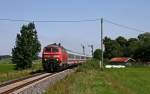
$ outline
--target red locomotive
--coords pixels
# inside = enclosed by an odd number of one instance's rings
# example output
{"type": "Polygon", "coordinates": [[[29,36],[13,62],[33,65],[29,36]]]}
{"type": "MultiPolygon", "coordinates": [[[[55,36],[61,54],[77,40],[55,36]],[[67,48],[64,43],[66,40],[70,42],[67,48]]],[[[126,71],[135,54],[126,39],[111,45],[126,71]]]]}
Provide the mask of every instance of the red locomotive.
{"type": "Polygon", "coordinates": [[[77,65],[85,62],[87,58],[90,58],[82,54],[75,53],[66,49],[59,44],[60,45],[54,44],[50,44],[52,45],[49,45],[45,47],[44,47],[42,55],[42,61],[43,67],[45,71],[52,72],[61,68],[66,68],[68,66],[77,65]]]}

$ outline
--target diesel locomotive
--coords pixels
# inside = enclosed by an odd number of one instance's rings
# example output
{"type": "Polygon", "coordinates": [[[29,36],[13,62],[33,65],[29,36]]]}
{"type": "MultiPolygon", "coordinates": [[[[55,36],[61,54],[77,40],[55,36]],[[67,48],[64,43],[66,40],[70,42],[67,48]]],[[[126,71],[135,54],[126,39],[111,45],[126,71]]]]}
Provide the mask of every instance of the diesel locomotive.
{"type": "Polygon", "coordinates": [[[91,57],[82,54],[76,53],[66,49],[62,46],[60,44],[56,45],[58,44],[49,44],[51,45],[46,45],[48,46],[44,47],[42,54],[42,61],[43,69],[48,72],[52,72],[60,69],[67,68],[68,66],[72,66],[81,64],[85,62],[88,58],[89,58],[91,57]]]}

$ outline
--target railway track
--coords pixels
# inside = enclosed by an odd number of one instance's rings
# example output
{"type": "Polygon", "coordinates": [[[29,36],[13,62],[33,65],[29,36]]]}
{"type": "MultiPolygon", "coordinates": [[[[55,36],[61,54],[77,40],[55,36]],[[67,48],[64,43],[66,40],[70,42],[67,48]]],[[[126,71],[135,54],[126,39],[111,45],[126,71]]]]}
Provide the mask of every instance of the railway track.
{"type": "Polygon", "coordinates": [[[6,83],[8,84],[1,85],[0,90],[0,94],[9,94],[14,91],[28,85],[42,79],[47,77],[53,74],[51,73],[43,73],[45,74],[40,74],[29,77],[16,80],[12,82],[6,83]]]}
{"type": "Polygon", "coordinates": [[[0,88],[13,83],[23,80],[36,76],[43,74],[45,72],[43,72],[39,73],[33,74],[29,76],[23,77],[17,79],[11,80],[4,82],[3,81],[0,85],[0,88]]]}
{"type": "MultiPolygon", "coordinates": [[[[44,79],[46,80],[44,81],[45,83],[47,78],[48,79],[47,82],[50,81],[51,84],[54,84],[55,80],[62,79],[68,74],[70,73],[68,72],[74,70],[72,69],[68,69],[57,73],[45,73],[39,74],[32,76],[16,80],[15,80],[11,82],[11,81],[7,83],[0,85],[0,94],[29,94],[27,93],[14,93],[14,92],[30,85],[34,83],[37,83],[44,79]],[[52,80],[52,81],[49,80],[53,79],[52,80]]],[[[31,92],[30,94],[32,94],[31,92]]],[[[35,92],[34,94],[36,94],[35,92]]],[[[38,94],[40,94],[39,92],[38,94]]]]}

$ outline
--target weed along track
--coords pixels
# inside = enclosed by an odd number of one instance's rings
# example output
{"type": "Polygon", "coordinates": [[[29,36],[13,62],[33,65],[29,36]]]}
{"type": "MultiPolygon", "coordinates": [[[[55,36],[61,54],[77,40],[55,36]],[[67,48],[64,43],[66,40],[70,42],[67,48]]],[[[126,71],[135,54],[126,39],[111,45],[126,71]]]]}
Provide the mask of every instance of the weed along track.
{"type": "Polygon", "coordinates": [[[0,94],[38,94],[36,93],[40,94],[51,85],[52,85],[57,81],[62,79],[68,75],[69,74],[75,71],[77,69],[67,69],[65,70],[60,72],[54,73],[45,73],[38,75],[34,75],[36,76],[29,77],[25,79],[18,80],[13,82],[9,82],[8,84],[2,85],[1,84],[0,90],[0,94]]]}

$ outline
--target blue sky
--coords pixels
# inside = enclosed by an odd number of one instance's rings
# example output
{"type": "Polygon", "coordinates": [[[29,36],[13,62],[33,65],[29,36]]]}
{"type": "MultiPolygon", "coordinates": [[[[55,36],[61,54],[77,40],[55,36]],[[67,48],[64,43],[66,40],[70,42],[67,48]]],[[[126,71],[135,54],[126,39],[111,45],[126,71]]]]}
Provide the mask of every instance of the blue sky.
{"type": "MultiPolygon", "coordinates": [[[[150,23],[149,19],[150,15],[150,0],[0,0],[0,18],[20,19],[35,20],[74,20],[91,19],[104,17],[102,18],[121,24],[140,29],[145,31],[148,32],[150,28],[150,23]]],[[[86,47],[86,53],[90,55],[90,48],[86,46],[90,45],[88,44],[93,44],[95,49],[96,48],[100,47],[100,23],[101,22],[97,21],[95,22],[70,23],[36,23],[35,22],[38,33],[39,39],[42,45],[42,48],[47,45],[56,42],[61,42],[64,47],[78,52],[82,52],[81,44],[84,44],[86,47]]],[[[18,22],[0,21],[0,55],[9,54],[11,54],[11,49],[15,46],[15,42],[16,34],[20,32],[21,26],[28,23],[24,22],[18,22]]],[[[130,30],[118,27],[104,22],[104,35],[113,38],[115,38],[120,35],[125,37],[128,38],[132,37],[136,37],[140,32],[137,32],[130,30]]]]}

